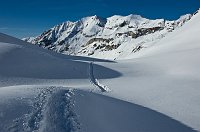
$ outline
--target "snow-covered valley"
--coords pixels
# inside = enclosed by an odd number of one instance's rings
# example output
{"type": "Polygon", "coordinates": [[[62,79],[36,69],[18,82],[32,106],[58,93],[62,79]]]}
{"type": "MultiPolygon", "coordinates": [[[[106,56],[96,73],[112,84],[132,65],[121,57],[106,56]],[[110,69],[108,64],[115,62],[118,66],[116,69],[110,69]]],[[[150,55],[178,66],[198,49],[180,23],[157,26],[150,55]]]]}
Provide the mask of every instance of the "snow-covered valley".
{"type": "MultiPolygon", "coordinates": [[[[200,63],[199,59],[200,53],[200,40],[199,36],[200,28],[200,10],[186,23],[172,32],[168,33],[166,37],[158,40],[151,46],[133,54],[124,55],[122,60],[115,61],[79,56],[75,56],[65,55],[41,48],[10,36],[0,33],[0,131],[5,132],[69,132],[74,132],[78,131],[85,132],[181,132],[187,132],[200,131],[200,74],[200,63]]],[[[92,32],[84,31],[88,33],[92,32]]]]}

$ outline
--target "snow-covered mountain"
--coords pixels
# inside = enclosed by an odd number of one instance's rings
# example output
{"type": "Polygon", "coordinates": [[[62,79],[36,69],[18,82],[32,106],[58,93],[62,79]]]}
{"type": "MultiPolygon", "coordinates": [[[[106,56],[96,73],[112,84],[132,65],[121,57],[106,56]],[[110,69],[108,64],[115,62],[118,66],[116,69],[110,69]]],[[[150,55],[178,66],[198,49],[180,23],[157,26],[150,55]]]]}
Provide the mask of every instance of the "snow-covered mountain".
{"type": "Polygon", "coordinates": [[[44,49],[4,34],[0,33],[0,132],[53,132],[57,131],[62,132],[122,132],[120,131],[129,132],[195,132],[200,131],[200,87],[200,57],[200,39],[199,35],[200,31],[200,9],[186,24],[168,35],[164,38],[159,40],[153,45],[127,57],[127,59],[115,61],[91,58],[80,56],[72,56],[64,55],[44,49]]]}
{"type": "Polygon", "coordinates": [[[36,37],[24,38],[23,40],[43,47],[61,53],[69,55],[73,55],[88,56],[107,59],[119,59],[123,58],[144,48],[151,46],[153,43],[162,38],[175,29],[180,27],[186,22],[191,19],[192,15],[187,14],[174,21],[170,21],[162,19],[150,20],[142,17],[138,15],[134,15],[122,16],[117,15],[107,18],[107,19],[96,16],[87,17],[83,18],[79,21],[73,22],[68,21],[58,25],[46,31],[40,35],[36,37]]]}

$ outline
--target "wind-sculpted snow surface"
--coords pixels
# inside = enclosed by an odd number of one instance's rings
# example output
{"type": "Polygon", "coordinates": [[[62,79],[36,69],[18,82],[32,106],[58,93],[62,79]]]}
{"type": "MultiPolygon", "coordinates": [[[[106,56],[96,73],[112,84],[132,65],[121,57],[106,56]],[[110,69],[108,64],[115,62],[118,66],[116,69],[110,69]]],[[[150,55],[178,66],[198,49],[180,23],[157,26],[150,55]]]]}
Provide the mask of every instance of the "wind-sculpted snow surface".
{"type": "Polygon", "coordinates": [[[103,95],[93,93],[82,91],[75,91],[75,111],[79,115],[79,120],[81,123],[81,131],[84,132],[195,132],[193,129],[175,120],[160,113],[144,107],[142,106],[123,101],[115,98],[111,98],[103,95]]]}
{"type": "MultiPolygon", "coordinates": [[[[38,46],[27,44],[22,41],[6,35],[0,33],[2,40],[0,38],[0,87],[18,85],[28,85],[45,84],[43,85],[49,84],[63,86],[75,86],[75,84],[77,88],[77,82],[79,85],[79,87],[84,86],[84,88],[92,88],[88,80],[88,64],[92,61],[96,62],[100,61],[114,63],[114,62],[106,60],[92,58],[76,56],[69,56],[63,55],[37,47],[38,46]],[[12,43],[8,43],[10,39],[12,43]]],[[[119,72],[101,66],[97,66],[99,70],[103,72],[111,73],[113,74],[108,74],[99,78],[110,78],[117,77],[121,75],[119,72]]]]}
{"type": "Polygon", "coordinates": [[[195,132],[189,127],[185,126],[185,125],[162,114],[144,107],[134,104],[123,101],[113,98],[107,97],[104,95],[96,94],[91,92],[78,90],[72,90],[63,87],[45,86],[14,86],[12,87],[5,87],[0,89],[0,111],[1,115],[0,122],[1,120],[0,129],[3,132],[103,132],[119,132],[123,131],[128,132],[136,131],[145,132],[149,131],[158,132],[178,132],[176,131],[185,132],[195,132]]]}

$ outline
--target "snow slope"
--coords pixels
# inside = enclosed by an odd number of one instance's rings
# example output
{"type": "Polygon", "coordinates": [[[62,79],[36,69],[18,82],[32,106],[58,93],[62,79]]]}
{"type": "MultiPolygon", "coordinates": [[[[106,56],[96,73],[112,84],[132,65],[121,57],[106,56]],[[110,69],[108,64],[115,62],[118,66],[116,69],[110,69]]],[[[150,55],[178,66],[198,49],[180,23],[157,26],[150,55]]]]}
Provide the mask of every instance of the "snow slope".
{"type": "MultiPolygon", "coordinates": [[[[81,84],[85,82],[90,85],[90,82],[88,81],[89,75],[88,76],[89,70],[88,71],[89,65],[88,61],[105,61],[107,60],[94,59],[85,57],[61,55],[50,51],[45,50],[33,45],[31,45],[17,39],[7,36],[3,34],[0,34],[1,38],[0,47],[0,79],[1,79],[0,83],[0,87],[14,85],[44,84],[44,85],[49,83],[56,85],[64,85],[68,84],[68,86],[72,86],[78,82],[81,84]]],[[[120,76],[120,73],[111,70],[101,66],[98,67],[101,69],[113,73],[103,77],[109,78],[116,76],[120,76]]]]}
{"type": "Polygon", "coordinates": [[[113,98],[107,97],[102,95],[91,93],[79,91],[74,94],[76,95],[75,102],[75,110],[78,115],[80,115],[79,119],[81,123],[82,122],[80,126],[82,131],[87,132],[122,132],[179,132],[191,132],[195,131],[191,128],[173,119],[162,114],[142,106],[134,104],[113,98]]]}
{"type": "MultiPolygon", "coordinates": [[[[33,45],[29,45],[19,40],[3,34],[0,34],[0,83],[0,130],[4,132],[12,132],[16,131],[25,132],[31,132],[35,131],[42,132],[53,132],[57,131],[64,132],[68,131],[75,132],[79,131],[83,132],[106,131],[104,132],[117,131],[128,131],[126,132],[139,131],[143,132],[150,131],[158,132],[163,131],[168,131],[175,132],[180,131],[185,132],[194,131],[192,128],[163,114],[145,107],[117,99],[118,96],[111,85],[112,91],[101,93],[104,95],[100,95],[101,90],[100,86],[104,88],[107,87],[107,83],[101,82],[106,78],[113,82],[112,78],[119,78],[122,74],[116,71],[97,64],[99,62],[113,64],[115,63],[104,60],[81,57],[65,56],[39,48],[33,45]],[[97,75],[95,74],[101,70],[101,74],[97,75]],[[106,97],[114,95],[115,98],[106,97]],[[82,89],[80,90],[71,90],[73,89],[82,89]]],[[[122,76],[121,85],[125,86],[126,85],[123,78],[127,76],[122,76]]],[[[128,100],[130,94],[127,94],[128,100]]],[[[122,91],[122,96],[124,95],[122,91]]]]}
{"type": "MultiPolygon", "coordinates": [[[[186,132],[200,131],[200,106],[199,102],[200,98],[200,79],[199,62],[200,50],[198,33],[200,32],[199,24],[200,18],[199,11],[189,22],[169,35],[165,38],[157,42],[158,44],[137,53],[129,58],[135,58],[116,62],[79,56],[68,56],[49,51],[0,33],[0,130],[4,132],[22,131],[27,132],[39,131],[43,132],[68,131],[97,132],[103,131],[107,132],[114,131],[122,131],[129,132],[136,131],[147,132],[151,131],[156,132],[164,131],[177,132],[177,131],[186,132]]],[[[93,31],[99,31],[99,27],[87,28],[86,32],[92,35],[93,31]]],[[[105,24],[104,21],[96,21],[99,25],[105,24]]],[[[90,20],[90,18],[86,18],[81,21],[90,20]]],[[[117,18],[119,16],[115,16],[111,19],[117,18]]],[[[138,18],[140,16],[129,16],[138,18]]]]}
{"type": "Polygon", "coordinates": [[[85,91],[76,90],[72,90],[68,88],[61,87],[45,86],[14,86],[12,87],[4,87],[0,89],[0,122],[1,120],[0,128],[2,132],[34,132],[80,132],[103,132],[110,132],[112,131],[119,132],[123,131],[128,132],[136,131],[145,132],[151,131],[158,132],[162,131],[165,132],[172,131],[170,132],[175,132],[179,131],[184,132],[194,132],[191,128],[184,125],[179,122],[168,117],[162,114],[144,107],[134,104],[126,102],[120,100],[89,92],[85,91]]]}
{"type": "MultiPolygon", "coordinates": [[[[130,57],[135,59],[124,60],[114,64],[106,63],[101,63],[102,66],[108,67],[116,71],[120,71],[122,75],[118,78],[108,79],[100,79],[99,81],[111,89],[110,97],[111,96],[147,107],[165,114],[199,131],[200,131],[200,102],[199,104],[200,96],[200,74],[199,76],[200,70],[199,68],[200,64],[199,58],[200,54],[200,40],[199,36],[200,28],[200,10],[198,13],[186,24],[181,28],[175,31],[162,40],[158,41],[159,44],[147,49],[130,57]]],[[[94,74],[98,79],[98,75],[103,76],[103,73],[94,67],[94,74]]]]}

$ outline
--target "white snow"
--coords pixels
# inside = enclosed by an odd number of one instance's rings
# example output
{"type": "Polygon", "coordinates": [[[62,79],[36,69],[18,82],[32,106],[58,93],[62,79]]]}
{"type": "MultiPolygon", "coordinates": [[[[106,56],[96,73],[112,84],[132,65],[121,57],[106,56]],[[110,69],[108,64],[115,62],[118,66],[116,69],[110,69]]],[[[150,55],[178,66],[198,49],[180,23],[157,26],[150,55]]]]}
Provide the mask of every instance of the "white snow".
{"type": "Polygon", "coordinates": [[[103,92],[107,92],[111,90],[106,86],[102,84],[95,78],[94,73],[93,66],[93,62],[91,62],[88,69],[89,71],[89,77],[92,84],[98,88],[103,92]]]}
{"type": "MultiPolygon", "coordinates": [[[[78,56],[70,56],[59,54],[40,48],[35,45],[30,45],[25,42],[0,33],[0,130],[4,132],[11,131],[40,131],[44,132],[65,131],[99,132],[122,131],[130,132],[135,131],[147,132],[151,131],[156,132],[178,132],[176,131],[187,132],[200,131],[200,88],[200,72],[199,65],[200,47],[198,34],[200,30],[199,24],[200,20],[200,13],[196,13],[189,22],[155,43],[153,41],[150,47],[144,49],[140,52],[130,55],[128,50],[122,58],[126,57],[126,60],[116,61],[118,62],[78,56]],[[108,88],[111,92],[100,92],[108,88]]],[[[75,28],[79,28],[68,22],[68,25],[61,25],[61,29],[69,26],[72,30],[75,28]]],[[[96,28],[86,28],[88,35],[92,35],[92,32],[100,29],[96,28]]],[[[129,15],[126,19],[140,20],[141,16],[135,16],[129,15]]],[[[99,17],[95,16],[86,19],[96,19],[99,17]]],[[[116,20],[120,16],[114,16],[116,20]]],[[[112,52],[106,56],[112,56],[112,52]]],[[[95,22],[104,22],[98,20],[95,22]]]]}
{"type": "MultiPolygon", "coordinates": [[[[200,54],[200,40],[199,35],[200,29],[199,25],[200,19],[200,13],[198,13],[186,24],[181,28],[172,33],[165,38],[161,40],[155,45],[150,48],[146,48],[141,52],[136,53],[135,55],[129,56],[129,58],[136,58],[132,59],[116,62],[118,63],[100,63],[104,66],[121,72],[122,76],[118,78],[108,79],[99,79],[103,84],[109,87],[112,91],[109,95],[114,97],[141,105],[155,110],[165,114],[199,131],[200,131],[200,102],[199,104],[200,96],[200,74],[199,76],[200,70],[199,68],[200,64],[199,58],[200,54]]],[[[96,76],[106,74],[94,67],[96,76]]]]}

